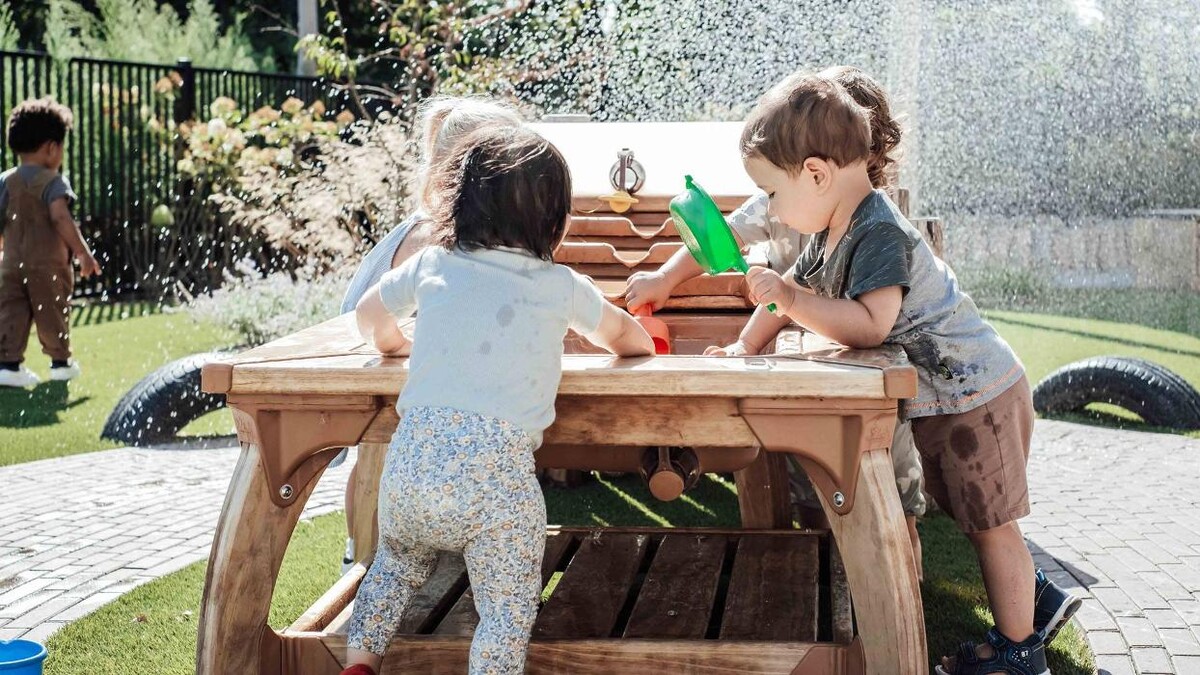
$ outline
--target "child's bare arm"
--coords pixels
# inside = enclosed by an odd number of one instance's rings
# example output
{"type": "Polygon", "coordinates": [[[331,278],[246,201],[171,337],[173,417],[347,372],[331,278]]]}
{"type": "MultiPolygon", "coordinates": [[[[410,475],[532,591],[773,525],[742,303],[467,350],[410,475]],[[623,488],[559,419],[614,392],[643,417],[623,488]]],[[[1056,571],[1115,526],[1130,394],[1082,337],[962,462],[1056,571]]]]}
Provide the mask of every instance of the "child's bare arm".
{"type": "Polygon", "coordinates": [[[361,336],[383,354],[391,356],[405,356],[411,353],[412,342],[402,332],[394,316],[387,308],[382,299],[379,284],[375,284],[365,294],[356,306],[355,315],[357,327],[361,336]]]}
{"type": "Polygon", "coordinates": [[[66,197],[52,201],[50,205],[50,212],[52,223],[57,233],[66,243],[73,256],[80,263],[80,275],[85,278],[101,272],[100,267],[83,237],[78,225],[70,213],[66,197]]]}
{"type": "Polygon", "coordinates": [[[626,305],[633,309],[644,305],[648,305],[656,312],[666,303],[675,287],[684,282],[700,275],[702,271],[686,248],[681,248],[656,271],[635,273],[629,278],[625,292],[626,305]]]}
{"type": "Polygon", "coordinates": [[[705,350],[705,355],[722,356],[732,356],[755,355],[761,353],[767,344],[785,327],[792,321],[788,317],[771,313],[764,305],[757,308],[739,335],[737,342],[723,347],[710,347],[705,350]]]}
{"type": "Polygon", "coordinates": [[[748,275],[751,299],[758,304],[776,304],[779,311],[807,328],[849,347],[858,348],[876,347],[883,343],[895,325],[903,298],[902,286],[888,286],[867,292],[854,299],[834,299],[803,292],[790,277],[784,278],[769,270],[754,267],[748,275]]]}
{"type": "MultiPolygon", "coordinates": [[[[684,282],[701,275],[703,271],[687,249],[682,247],[658,269],[652,272],[639,272],[630,276],[624,294],[626,305],[632,309],[645,305],[649,305],[654,312],[662,308],[675,288],[684,282]]],[[[742,239],[734,232],[739,247],[743,247],[742,239]]]]}
{"type": "Polygon", "coordinates": [[[655,353],[653,341],[642,326],[630,314],[605,301],[600,322],[596,331],[586,336],[593,343],[619,356],[628,357],[651,355],[655,353]]]}

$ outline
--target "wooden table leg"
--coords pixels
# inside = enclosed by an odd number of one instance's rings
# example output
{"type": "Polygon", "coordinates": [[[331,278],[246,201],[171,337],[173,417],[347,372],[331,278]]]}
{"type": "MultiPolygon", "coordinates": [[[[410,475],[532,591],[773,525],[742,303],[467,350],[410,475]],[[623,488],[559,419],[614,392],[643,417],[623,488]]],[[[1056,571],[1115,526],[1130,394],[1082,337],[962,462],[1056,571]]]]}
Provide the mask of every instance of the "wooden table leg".
{"type": "Polygon", "coordinates": [[[746,529],[790,529],[792,525],[788,474],[785,454],[760,451],[756,459],[745,468],[734,473],[742,525],[746,529]]]}
{"type": "MultiPolygon", "coordinates": [[[[328,452],[325,462],[288,507],[279,507],[270,498],[270,489],[257,446],[245,443],[228,490],[210,555],[199,624],[196,671],[198,675],[253,675],[263,672],[265,632],[271,631],[267,622],[273,591],[283,557],[298,519],[325,466],[332,457],[328,452]]],[[[278,663],[278,656],[266,655],[266,663],[278,663]]]]}
{"type": "Polygon", "coordinates": [[[389,444],[377,443],[363,443],[358,446],[353,503],[354,520],[350,524],[350,536],[355,540],[355,562],[365,561],[369,566],[377,541],[377,517],[380,479],[389,444]]]}
{"type": "Polygon", "coordinates": [[[928,673],[923,613],[913,554],[896,488],[890,457],[886,449],[868,451],[863,454],[853,510],[840,516],[821,492],[817,491],[838,545],[848,578],[855,615],[866,658],[866,673],[881,675],[928,673]]]}

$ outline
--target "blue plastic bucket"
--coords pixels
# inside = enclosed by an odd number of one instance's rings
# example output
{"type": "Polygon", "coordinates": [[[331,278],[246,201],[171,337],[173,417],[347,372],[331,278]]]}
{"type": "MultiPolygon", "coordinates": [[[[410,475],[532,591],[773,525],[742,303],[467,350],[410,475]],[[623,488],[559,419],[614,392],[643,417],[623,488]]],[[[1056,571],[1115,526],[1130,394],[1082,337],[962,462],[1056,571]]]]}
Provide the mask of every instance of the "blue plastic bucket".
{"type": "Polygon", "coordinates": [[[38,643],[26,640],[17,639],[10,641],[0,641],[0,675],[43,675],[43,662],[48,654],[45,647],[38,643]]]}

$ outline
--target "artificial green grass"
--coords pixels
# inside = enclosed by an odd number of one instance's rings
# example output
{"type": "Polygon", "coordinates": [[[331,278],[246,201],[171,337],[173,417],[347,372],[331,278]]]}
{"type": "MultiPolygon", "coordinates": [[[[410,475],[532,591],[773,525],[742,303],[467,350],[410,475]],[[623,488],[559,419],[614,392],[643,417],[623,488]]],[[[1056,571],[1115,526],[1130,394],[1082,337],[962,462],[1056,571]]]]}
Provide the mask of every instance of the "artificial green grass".
{"type": "MultiPolygon", "coordinates": [[[[984,314],[1017,353],[1026,367],[1030,383],[1034,385],[1052,371],[1069,363],[1091,357],[1109,355],[1141,358],[1158,363],[1175,372],[1200,390],[1200,338],[1192,335],[1133,324],[1020,312],[990,311],[984,314]]],[[[1093,404],[1084,412],[1059,416],[1066,421],[1148,432],[1179,433],[1200,439],[1200,430],[1183,431],[1151,427],[1132,414],[1118,407],[1104,404],[1093,404]]]]}
{"type": "MultiPolygon", "coordinates": [[[[205,563],[199,563],[139,588],[58,632],[48,643],[47,675],[153,673],[160,675],[193,673],[196,632],[205,563]]],[[[652,498],[639,478],[628,476],[615,479],[596,479],[574,489],[546,489],[549,521],[566,525],[734,527],[738,524],[736,494],[730,481],[710,475],[680,500],[664,504],[652,498]]],[[[977,564],[968,542],[945,516],[933,516],[921,524],[926,576],[923,591],[931,663],[965,639],[980,640],[991,622],[977,564]]],[[[273,602],[269,624],[280,629],[293,621],[336,579],[345,529],[342,514],[333,514],[299,526],[286,554],[273,602]]],[[[1050,666],[1057,675],[1071,675],[1095,672],[1091,656],[1075,628],[1068,625],[1050,650],[1050,666]]]]}
{"type": "Polygon", "coordinates": [[[984,314],[1017,353],[1025,365],[1031,382],[1035,384],[1053,370],[1068,363],[1093,356],[1110,355],[1144,358],[1160,364],[1174,371],[1194,386],[1200,388],[1200,337],[1132,324],[1058,316],[990,310],[984,314]]]}
{"type": "Polygon", "coordinates": [[[111,448],[118,444],[98,438],[105,420],[121,396],[145,374],[173,359],[231,343],[232,336],[211,326],[198,324],[182,314],[163,314],[151,305],[103,305],[78,307],[73,315],[72,348],[83,369],[83,376],[69,383],[48,382],[49,360],[43,355],[35,335],[31,338],[25,362],[44,381],[32,390],[0,388],[0,433],[5,441],[0,444],[0,466],[22,462],[111,448]]]}

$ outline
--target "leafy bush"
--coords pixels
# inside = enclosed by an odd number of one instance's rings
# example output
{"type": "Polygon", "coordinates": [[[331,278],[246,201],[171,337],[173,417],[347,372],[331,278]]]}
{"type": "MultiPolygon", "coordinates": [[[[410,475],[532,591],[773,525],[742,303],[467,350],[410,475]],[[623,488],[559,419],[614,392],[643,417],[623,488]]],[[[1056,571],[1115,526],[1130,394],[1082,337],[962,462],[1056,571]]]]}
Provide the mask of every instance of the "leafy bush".
{"type": "Polygon", "coordinates": [[[224,97],[211,104],[209,121],[183,125],[178,129],[187,149],[179,164],[180,173],[208,185],[213,195],[208,200],[217,205],[231,227],[255,234],[290,258],[323,270],[354,258],[375,236],[401,220],[407,205],[410,157],[408,138],[399,125],[385,121],[371,125],[351,123],[353,116],[345,112],[332,122],[323,120],[324,108],[319,102],[309,106],[294,98],[285,102],[279,111],[266,106],[248,114],[238,109],[236,101],[224,97]]]}
{"type": "Polygon", "coordinates": [[[161,4],[153,0],[96,0],[97,13],[93,14],[74,0],[50,0],[46,17],[45,39],[47,51],[59,61],[78,56],[103,59],[171,63],[183,55],[198,66],[244,70],[274,70],[273,59],[258,54],[242,28],[241,16],[225,31],[220,30],[220,18],[210,0],[190,0],[186,21],[168,4],[161,4]]]}
{"type": "Polygon", "coordinates": [[[323,0],[322,4],[329,9],[324,19],[325,33],[301,37],[297,49],[314,62],[321,75],[348,82],[347,88],[357,100],[371,96],[385,98],[402,122],[411,121],[420,102],[431,94],[487,94],[541,109],[575,109],[574,102],[599,95],[600,79],[596,65],[605,61],[598,47],[605,41],[600,29],[602,0],[446,0],[434,3],[417,0],[376,0],[346,3],[323,0]]]}
{"type": "Polygon", "coordinates": [[[236,274],[227,272],[225,285],[209,294],[197,297],[186,305],[186,311],[197,320],[217,325],[237,333],[246,344],[258,345],[311,326],[338,315],[341,301],[354,269],[354,265],[346,265],[330,273],[320,274],[311,268],[300,270],[296,273],[274,272],[265,276],[251,264],[243,262],[236,267],[236,274]]]}
{"type": "Polygon", "coordinates": [[[20,35],[12,11],[8,4],[2,4],[0,7],[0,50],[15,50],[19,47],[20,35]]]}

